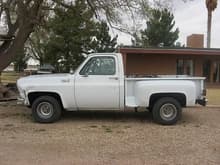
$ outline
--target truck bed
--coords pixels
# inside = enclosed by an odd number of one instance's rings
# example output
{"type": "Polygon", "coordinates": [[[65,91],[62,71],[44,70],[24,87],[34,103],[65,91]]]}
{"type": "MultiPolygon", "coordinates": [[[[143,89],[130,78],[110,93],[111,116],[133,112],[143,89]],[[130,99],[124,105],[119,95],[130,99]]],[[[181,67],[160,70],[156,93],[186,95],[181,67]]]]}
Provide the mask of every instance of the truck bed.
{"type": "Polygon", "coordinates": [[[201,99],[201,91],[203,91],[204,85],[204,77],[194,77],[183,75],[130,75],[125,77],[125,105],[128,107],[141,107],[146,106],[150,103],[146,100],[150,100],[150,96],[154,94],[154,92],[167,93],[182,93],[188,96],[185,97],[191,96],[190,97],[193,100],[188,100],[187,104],[188,106],[192,106],[196,103],[193,99],[201,99]],[[190,95],[190,93],[195,93],[195,97],[190,95]],[[192,89],[188,89],[188,86],[192,87],[190,88],[192,89]]]}
{"type": "Polygon", "coordinates": [[[153,79],[157,78],[168,79],[174,79],[178,78],[179,79],[200,79],[200,78],[204,80],[206,78],[202,77],[196,77],[185,75],[154,75],[138,74],[133,74],[129,75],[125,75],[126,79],[135,78],[139,78],[150,79],[148,78],[152,79],[153,77],[153,79]]]}

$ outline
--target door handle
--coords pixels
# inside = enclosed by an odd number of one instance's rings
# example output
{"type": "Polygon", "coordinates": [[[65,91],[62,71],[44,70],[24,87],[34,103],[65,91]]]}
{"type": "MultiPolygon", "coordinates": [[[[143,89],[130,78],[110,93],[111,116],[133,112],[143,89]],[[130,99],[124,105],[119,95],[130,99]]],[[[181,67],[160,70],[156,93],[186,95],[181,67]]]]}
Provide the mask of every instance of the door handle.
{"type": "Polygon", "coordinates": [[[109,79],[114,80],[118,80],[120,78],[116,77],[109,77],[109,79]]]}

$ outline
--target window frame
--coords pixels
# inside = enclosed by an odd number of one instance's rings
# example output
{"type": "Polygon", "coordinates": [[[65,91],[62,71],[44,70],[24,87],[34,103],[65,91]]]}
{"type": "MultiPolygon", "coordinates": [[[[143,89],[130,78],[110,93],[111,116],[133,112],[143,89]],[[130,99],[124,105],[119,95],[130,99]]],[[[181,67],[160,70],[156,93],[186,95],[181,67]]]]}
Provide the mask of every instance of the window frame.
{"type": "Polygon", "coordinates": [[[112,56],[96,56],[89,58],[85,63],[83,67],[80,69],[79,74],[79,75],[83,76],[87,75],[88,76],[109,76],[116,75],[117,71],[117,69],[116,58],[112,56]],[[82,73],[82,72],[84,69],[88,64],[89,63],[93,60],[97,58],[108,58],[113,59],[114,65],[114,72],[111,74],[90,74],[82,73]]]}

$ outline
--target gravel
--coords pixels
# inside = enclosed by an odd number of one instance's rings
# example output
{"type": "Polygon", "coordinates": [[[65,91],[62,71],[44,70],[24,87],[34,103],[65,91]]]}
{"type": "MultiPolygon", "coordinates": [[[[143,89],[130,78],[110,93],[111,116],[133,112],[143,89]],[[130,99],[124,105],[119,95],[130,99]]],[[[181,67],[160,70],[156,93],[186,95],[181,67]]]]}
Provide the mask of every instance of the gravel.
{"type": "Polygon", "coordinates": [[[163,126],[153,123],[151,114],[147,112],[140,112],[136,113],[131,111],[125,112],[97,112],[99,111],[92,112],[88,111],[65,113],[59,122],[51,124],[39,124],[32,121],[30,110],[13,102],[9,103],[0,103],[0,164],[4,165],[19,164],[17,165],[34,164],[45,164],[49,165],[64,164],[121,164],[152,164],[165,165],[176,164],[187,165],[191,164],[206,165],[220,165],[220,108],[216,107],[198,107],[185,109],[183,112],[182,120],[173,126],[163,126]]]}

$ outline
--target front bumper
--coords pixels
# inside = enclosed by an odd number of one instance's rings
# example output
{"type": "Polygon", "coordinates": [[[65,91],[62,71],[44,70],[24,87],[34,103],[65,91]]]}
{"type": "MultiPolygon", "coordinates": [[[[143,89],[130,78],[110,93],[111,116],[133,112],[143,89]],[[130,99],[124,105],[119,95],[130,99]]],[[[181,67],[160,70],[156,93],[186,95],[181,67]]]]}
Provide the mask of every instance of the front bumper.
{"type": "Polygon", "coordinates": [[[29,106],[29,102],[28,99],[22,98],[20,95],[17,99],[17,104],[22,105],[24,105],[29,106]]]}
{"type": "Polygon", "coordinates": [[[204,98],[202,99],[198,99],[196,100],[196,104],[201,104],[199,105],[206,106],[207,105],[208,99],[204,98]]]}
{"type": "Polygon", "coordinates": [[[19,104],[20,106],[20,104],[24,105],[25,101],[25,99],[21,97],[18,97],[17,100],[17,104],[19,104]]]}

